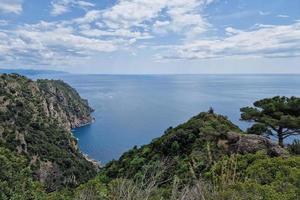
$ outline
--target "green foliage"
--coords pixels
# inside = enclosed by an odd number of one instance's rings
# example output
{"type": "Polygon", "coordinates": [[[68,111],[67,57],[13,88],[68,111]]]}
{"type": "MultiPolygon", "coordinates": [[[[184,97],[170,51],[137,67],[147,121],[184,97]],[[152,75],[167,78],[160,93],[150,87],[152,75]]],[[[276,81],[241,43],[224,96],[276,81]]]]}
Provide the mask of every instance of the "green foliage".
{"type": "MultiPolygon", "coordinates": [[[[51,162],[54,168],[50,167],[51,173],[45,181],[45,185],[48,191],[53,191],[64,185],[66,186],[73,187],[79,184],[87,181],[95,175],[96,171],[91,163],[87,161],[79,151],[73,146],[74,139],[62,120],[58,117],[53,117],[49,114],[50,110],[45,103],[51,99],[55,99],[52,103],[55,108],[56,99],[68,96],[65,100],[67,105],[70,100],[70,107],[66,108],[62,102],[60,104],[65,113],[70,114],[69,110],[76,110],[75,104],[82,110],[75,115],[85,115],[88,111],[87,104],[79,96],[76,91],[71,88],[61,81],[50,81],[44,80],[37,83],[19,75],[4,75],[0,75],[0,129],[1,135],[0,142],[0,146],[23,155],[29,160],[35,161],[30,164],[34,177],[38,177],[39,170],[42,163],[51,162]],[[44,91],[45,88],[51,89],[55,94],[49,94],[44,91]]],[[[44,168],[43,173],[48,169],[44,168]]],[[[30,166],[28,161],[27,166],[30,166]]]]}
{"type": "Polygon", "coordinates": [[[295,139],[293,142],[293,143],[288,145],[288,149],[290,153],[296,155],[300,155],[300,141],[299,139],[295,139]]]}
{"type": "Polygon", "coordinates": [[[297,197],[294,189],[289,189],[286,191],[282,192],[278,192],[275,187],[268,185],[262,185],[252,180],[248,180],[244,182],[239,182],[223,191],[221,191],[217,198],[217,199],[228,200],[255,200],[259,199],[266,200],[293,200],[297,199],[297,197]]]}
{"type": "Polygon", "coordinates": [[[171,151],[173,154],[177,154],[176,153],[180,148],[180,146],[178,142],[176,141],[174,141],[171,146],[171,151]]]}
{"type": "Polygon", "coordinates": [[[31,175],[31,171],[28,166],[28,162],[26,158],[22,156],[18,156],[9,150],[4,148],[0,147],[0,200],[21,200],[42,199],[46,196],[41,186],[38,182],[33,181],[31,175]]]}
{"type": "Polygon", "coordinates": [[[300,98],[294,97],[289,98],[276,96],[277,97],[263,99],[258,101],[254,102],[254,107],[247,107],[241,108],[241,119],[247,121],[254,122],[254,124],[248,131],[248,133],[273,135],[277,137],[279,145],[283,146],[284,139],[292,135],[296,135],[300,134],[300,98]]]}
{"type": "Polygon", "coordinates": [[[75,189],[64,188],[60,190],[55,192],[49,193],[47,193],[46,197],[43,199],[48,200],[74,200],[75,190],[75,189]]]}
{"type": "Polygon", "coordinates": [[[274,199],[296,199],[300,194],[300,157],[292,157],[286,158],[278,157],[272,158],[262,153],[256,153],[258,154],[235,155],[230,157],[226,157],[215,164],[207,174],[207,177],[213,181],[215,187],[219,194],[218,199],[235,199],[239,200],[254,199],[252,200],[261,199],[271,200],[274,199]]]}
{"type": "MultiPolygon", "coordinates": [[[[198,178],[188,177],[194,180],[189,184],[183,183],[180,178],[169,172],[168,161],[157,162],[153,165],[143,166],[141,171],[135,177],[121,178],[116,178],[108,180],[104,177],[99,175],[96,179],[80,186],[70,195],[65,198],[78,199],[121,200],[138,200],[142,199],[157,200],[177,200],[181,199],[202,200],[255,200],[259,199],[266,200],[293,200],[298,198],[300,194],[300,156],[282,157],[276,157],[272,158],[263,152],[259,152],[255,154],[246,154],[244,155],[234,154],[230,156],[225,156],[211,166],[207,172],[202,174],[202,178],[198,178]],[[165,185],[161,183],[166,180],[166,174],[168,174],[167,178],[172,179],[171,184],[165,185]]],[[[183,174],[189,171],[189,165],[180,165],[183,174]]]]}
{"type": "Polygon", "coordinates": [[[84,199],[93,200],[102,200],[107,199],[107,190],[106,186],[96,179],[92,180],[91,180],[86,183],[79,186],[76,190],[74,199],[79,200],[86,200],[84,199]]]}
{"type": "Polygon", "coordinates": [[[273,133],[269,133],[269,131],[268,127],[264,124],[261,123],[257,123],[251,126],[251,127],[247,129],[247,133],[250,134],[262,135],[266,133],[272,134],[273,133]]]}
{"type": "Polygon", "coordinates": [[[211,113],[200,113],[198,116],[194,117],[187,122],[175,128],[169,128],[162,137],[155,139],[149,144],[139,148],[135,148],[123,154],[119,160],[108,163],[104,169],[102,169],[100,173],[109,178],[109,180],[122,177],[123,178],[135,177],[136,175],[141,173],[143,166],[153,166],[158,161],[167,160],[167,168],[165,176],[164,175],[163,185],[170,185],[174,177],[177,176],[182,183],[191,183],[200,176],[201,173],[208,169],[214,160],[216,160],[223,155],[223,150],[217,146],[217,141],[225,137],[228,131],[232,131],[241,132],[239,128],[233,124],[223,116],[211,113]]]}

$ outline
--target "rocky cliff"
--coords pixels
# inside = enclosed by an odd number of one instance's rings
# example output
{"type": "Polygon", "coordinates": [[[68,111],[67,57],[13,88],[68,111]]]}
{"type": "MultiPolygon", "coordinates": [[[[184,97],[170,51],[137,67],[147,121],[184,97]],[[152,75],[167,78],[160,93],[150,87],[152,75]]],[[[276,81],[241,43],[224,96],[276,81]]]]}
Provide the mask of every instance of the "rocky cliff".
{"type": "Polygon", "coordinates": [[[48,191],[52,191],[57,189],[62,186],[75,186],[88,180],[96,174],[96,170],[93,164],[85,159],[85,158],[79,151],[77,145],[77,140],[72,136],[71,129],[77,127],[90,123],[93,119],[91,115],[92,110],[89,106],[87,101],[81,98],[77,92],[63,81],[45,80],[41,80],[33,81],[23,76],[15,74],[2,74],[0,77],[0,147],[4,147],[23,155],[28,159],[28,166],[34,171],[33,177],[43,183],[48,191]]]}
{"type": "Polygon", "coordinates": [[[58,80],[37,80],[38,87],[43,94],[45,98],[43,102],[43,106],[45,113],[48,117],[56,118],[59,122],[59,123],[63,124],[66,129],[70,130],[71,128],[75,128],[91,123],[93,120],[92,116],[90,115],[93,110],[88,104],[87,100],[81,98],[76,90],[75,90],[67,84],[62,81],[58,80]]]}

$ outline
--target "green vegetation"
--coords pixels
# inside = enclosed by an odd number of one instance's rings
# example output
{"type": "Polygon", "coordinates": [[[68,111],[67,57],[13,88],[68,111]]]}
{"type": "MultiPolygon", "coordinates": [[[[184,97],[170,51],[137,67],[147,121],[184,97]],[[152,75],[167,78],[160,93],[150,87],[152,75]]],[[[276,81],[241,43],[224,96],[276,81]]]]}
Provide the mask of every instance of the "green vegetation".
{"type": "MultiPolygon", "coordinates": [[[[169,128],[162,137],[155,139],[151,143],[140,148],[135,148],[123,154],[118,161],[113,161],[107,164],[103,173],[110,178],[124,177],[122,178],[140,176],[143,166],[152,167],[156,165],[157,161],[161,161],[165,160],[168,164],[168,173],[178,177],[182,183],[191,183],[193,179],[197,179],[202,172],[208,170],[212,165],[214,160],[218,160],[224,153],[224,148],[218,148],[218,141],[226,138],[226,132],[231,131],[242,132],[239,128],[230,122],[227,118],[220,115],[205,113],[200,113],[199,115],[194,117],[186,123],[182,124],[175,128],[169,128]]],[[[163,180],[164,184],[171,184],[172,181],[163,180]]]]}
{"type": "Polygon", "coordinates": [[[32,173],[30,167],[28,167],[26,158],[23,156],[17,155],[9,150],[4,148],[0,147],[0,200],[10,200],[35,199],[41,199],[45,193],[44,194],[43,189],[40,183],[33,181],[31,173],[32,173]]]}
{"type": "Polygon", "coordinates": [[[289,98],[276,96],[277,97],[263,99],[258,101],[254,102],[254,107],[247,107],[241,108],[242,115],[240,119],[248,121],[255,122],[253,126],[248,129],[248,133],[257,134],[265,134],[274,136],[278,138],[278,144],[283,147],[284,145],[284,139],[292,135],[300,135],[300,98],[294,97],[289,98]]]}
{"type": "Polygon", "coordinates": [[[225,158],[214,165],[210,171],[209,174],[217,187],[219,195],[219,199],[287,199],[298,199],[300,192],[299,178],[300,166],[300,157],[288,157],[290,158],[276,157],[272,158],[260,152],[256,154],[238,155],[232,155],[229,157],[225,158]]]}
{"type": "Polygon", "coordinates": [[[139,173],[139,177],[118,178],[112,179],[107,182],[107,178],[100,174],[98,177],[87,183],[80,186],[73,191],[63,191],[50,194],[50,199],[85,199],[108,200],[138,200],[142,199],[157,200],[175,200],[179,199],[198,200],[255,200],[259,199],[268,200],[292,200],[299,199],[300,191],[300,156],[291,156],[287,158],[279,157],[271,157],[259,151],[255,154],[248,154],[244,155],[236,154],[225,156],[217,162],[216,161],[204,175],[196,179],[189,184],[180,183],[180,178],[168,172],[168,162],[164,161],[158,163],[150,168],[146,167],[139,173]],[[162,179],[167,176],[171,183],[166,188],[162,179]]]}
{"type": "Polygon", "coordinates": [[[296,155],[300,155],[300,141],[299,139],[295,139],[293,142],[293,143],[288,145],[288,149],[290,153],[296,155]]]}
{"type": "MultiPolygon", "coordinates": [[[[97,175],[94,166],[84,158],[77,148],[76,141],[69,132],[71,128],[89,122],[91,109],[85,100],[82,100],[76,91],[62,81],[44,80],[32,81],[22,76],[16,75],[1,75],[0,84],[0,199],[7,200],[155,200],[289,200],[300,199],[300,150],[299,139],[295,141],[287,147],[289,154],[280,146],[272,143],[262,136],[246,134],[224,116],[215,113],[211,107],[208,112],[203,112],[175,128],[169,127],[162,136],[153,140],[150,144],[139,147],[135,147],[125,153],[117,160],[113,160],[101,169],[97,175]]],[[[247,131],[256,134],[262,133],[266,134],[272,130],[272,134],[281,127],[285,136],[296,133],[299,129],[299,98],[275,97],[271,99],[266,99],[253,103],[257,108],[242,108],[242,119],[254,121],[254,126],[247,131]]]]}
{"type": "MultiPolygon", "coordinates": [[[[61,98],[67,99],[67,94],[74,98],[72,102],[69,98],[70,104],[70,109],[77,104],[81,100],[75,100],[74,93],[70,91],[70,87],[66,87],[65,91],[61,90],[64,86],[60,81],[56,84],[52,80],[48,86],[53,92],[52,97],[49,94],[45,95],[44,87],[47,81],[39,81],[39,84],[22,76],[16,75],[4,75],[0,76],[0,146],[26,158],[26,166],[30,167],[31,171],[31,175],[35,180],[39,180],[48,191],[53,191],[63,186],[74,187],[92,178],[96,173],[94,166],[84,158],[82,154],[77,150],[76,141],[72,136],[70,130],[70,126],[65,123],[69,118],[74,116],[62,106],[64,102],[60,102],[56,99],[61,98]]],[[[86,107],[86,104],[82,104],[81,107],[86,107]]]]}

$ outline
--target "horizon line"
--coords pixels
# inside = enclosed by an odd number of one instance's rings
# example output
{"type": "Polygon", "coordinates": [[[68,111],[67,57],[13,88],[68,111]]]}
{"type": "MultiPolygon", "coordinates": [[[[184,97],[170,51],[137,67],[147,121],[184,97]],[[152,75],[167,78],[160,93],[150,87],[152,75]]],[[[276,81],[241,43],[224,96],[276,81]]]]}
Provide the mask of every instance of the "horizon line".
{"type": "MultiPolygon", "coordinates": [[[[300,75],[300,73],[293,73],[289,72],[285,73],[275,72],[263,72],[259,73],[257,72],[251,73],[253,72],[235,73],[226,72],[218,73],[220,72],[212,73],[97,73],[99,72],[93,73],[88,73],[72,72],[64,70],[52,69],[28,69],[24,68],[16,69],[0,68],[0,71],[3,70],[11,71],[15,71],[17,72],[9,72],[12,73],[18,73],[17,71],[31,71],[42,72],[46,72],[48,71],[50,75],[51,73],[49,72],[64,73],[74,75],[300,75]]],[[[2,74],[2,73],[1,71],[0,74],[2,74]]],[[[4,73],[6,73],[7,72],[3,72],[4,73]]],[[[43,73],[46,74],[48,73],[43,73]]]]}

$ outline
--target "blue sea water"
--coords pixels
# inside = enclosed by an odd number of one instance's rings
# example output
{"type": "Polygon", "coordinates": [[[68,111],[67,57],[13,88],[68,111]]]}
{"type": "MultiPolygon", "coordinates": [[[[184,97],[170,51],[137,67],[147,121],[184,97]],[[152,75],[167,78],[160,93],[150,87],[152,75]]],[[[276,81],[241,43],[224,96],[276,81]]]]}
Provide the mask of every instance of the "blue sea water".
{"type": "Polygon", "coordinates": [[[227,116],[244,130],[250,125],[239,120],[240,115],[239,108],[250,105],[256,100],[267,97],[271,97],[275,95],[300,96],[300,75],[62,75],[50,78],[62,79],[68,83],[78,91],[82,97],[88,99],[89,103],[96,110],[93,114],[96,120],[93,124],[73,130],[73,133],[79,140],[80,149],[91,157],[105,164],[112,159],[117,159],[122,153],[136,145],[140,145],[148,143],[153,139],[162,135],[165,129],[171,126],[175,126],[188,120],[188,119],[202,111],[206,111],[212,106],[216,112],[227,116]]]}

